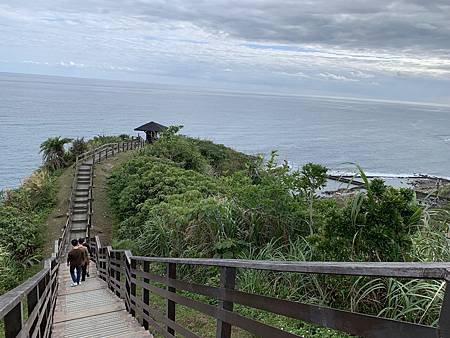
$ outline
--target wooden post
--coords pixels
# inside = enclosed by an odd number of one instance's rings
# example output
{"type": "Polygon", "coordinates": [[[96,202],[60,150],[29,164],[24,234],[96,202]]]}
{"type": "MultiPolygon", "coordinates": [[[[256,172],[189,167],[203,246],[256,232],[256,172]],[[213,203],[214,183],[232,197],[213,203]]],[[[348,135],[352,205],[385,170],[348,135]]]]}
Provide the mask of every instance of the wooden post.
{"type": "Polygon", "coordinates": [[[22,328],[23,317],[22,312],[22,304],[20,301],[16,306],[5,315],[4,320],[4,324],[5,328],[4,330],[5,334],[5,338],[14,338],[18,335],[22,328]]]}
{"type": "MultiPolygon", "coordinates": [[[[175,321],[176,317],[176,304],[174,301],[167,299],[167,316],[169,320],[175,321]]],[[[176,279],[176,264],[174,263],[168,263],[167,266],[167,278],[170,279],[176,279]]],[[[175,330],[168,325],[167,330],[170,334],[175,335],[175,330]]],[[[169,292],[173,292],[176,293],[176,289],[172,287],[168,286],[167,289],[169,292]]]]}
{"type": "Polygon", "coordinates": [[[450,280],[446,280],[446,288],[442,305],[438,324],[439,334],[439,338],[450,338],[450,284],[449,286],[450,280]]]}
{"type": "Polygon", "coordinates": [[[129,277],[130,277],[130,312],[132,316],[136,316],[136,312],[135,311],[136,307],[136,303],[131,297],[133,296],[135,299],[136,297],[136,283],[132,281],[132,278],[136,278],[136,274],[132,272],[132,270],[136,270],[137,265],[136,264],[136,260],[132,259],[131,260],[131,265],[129,277]],[[134,305],[133,303],[134,301],[134,305]]]}
{"type": "MultiPolygon", "coordinates": [[[[143,288],[143,292],[142,299],[144,304],[146,305],[150,305],[149,289],[143,288]]],[[[143,271],[146,272],[150,272],[150,266],[149,262],[145,261],[143,263],[143,271]]],[[[145,329],[147,330],[149,329],[149,325],[148,321],[144,319],[142,324],[145,329]]],[[[147,278],[144,278],[143,281],[143,285],[151,283],[149,282],[151,281],[147,278]]],[[[150,315],[147,310],[144,309],[143,311],[146,315],[150,315]]]]}
{"type": "Polygon", "coordinates": [[[111,251],[110,253],[111,247],[107,247],[105,252],[106,260],[106,265],[107,271],[106,269],[107,275],[107,282],[110,289],[110,290],[114,292],[114,289],[112,285],[111,284],[111,280],[113,276],[113,271],[111,268],[111,253],[112,255],[111,251]]]}
{"type": "MultiPolygon", "coordinates": [[[[220,288],[233,289],[235,288],[236,268],[230,267],[221,267],[220,280],[220,288]]],[[[217,319],[216,338],[231,338],[231,324],[227,323],[217,319]]],[[[224,310],[233,311],[233,303],[226,301],[219,301],[218,308],[224,310]]]]}
{"type": "Polygon", "coordinates": [[[30,316],[32,312],[35,308],[37,303],[38,303],[38,290],[37,286],[38,285],[34,286],[32,290],[28,293],[27,298],[27,306],[28,316],[30,316]]]}
{"type": "MultiPolygon", "coordinates": [[[[120,283],[121,277],[121,273],[117,266],[114,267],[117,269],[113,271],[115,271],[115,275],[116,287],[117,285],[117,284],[121,286],[120,283]]],[[[116,252],[114,256],[115,256],[116,263],[117,262],[121,260],[120,253],[118,252],[116,252]]],[[[120,290],[115,292],[118,297],[121,298],[121,297],[125,298],[120,292],[124,290],[120,290]]]]}
{"type": "Polygon", "coordinates": [[[130,278],[131,274],[130,273],[130,265],[127,260],[126,253],[124,253],[122,261],[122,264],[124,264],[125,275],[125,279],[124,298],[126,309],[131,315],[131,299],[130,294],[131,296],[130,278]]]}

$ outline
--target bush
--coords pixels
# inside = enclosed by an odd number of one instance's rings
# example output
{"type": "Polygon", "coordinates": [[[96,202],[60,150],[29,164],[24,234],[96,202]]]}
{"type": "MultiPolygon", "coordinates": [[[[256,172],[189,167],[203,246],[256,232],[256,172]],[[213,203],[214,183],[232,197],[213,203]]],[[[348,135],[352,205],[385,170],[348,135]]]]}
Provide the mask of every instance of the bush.
{"type": "Polygon", "coordinates": [[[71,159],[72,162],[76,161],[77,156],[79,156],[88,151],[88,143],[83,139],[85,138],[78,138],[74,140],[73,140],[70,148],[69,151],[71,159]]]}
{"type": "Polygon", "coordinates": [[[404,261],[409,259],[413,243],[412,238],[418,228],[417,224],[420,218],[421,210],[415,199],[414,193],[408,189],[397,189],[386,186],[382,180],[375,179],[365,185],[368,192],[360,192],[343,208],[335,208],[330,211],[329,221],[320,228],[318,235],[311,238],[317,249],[322,259],[346,261],[350,260],[369,261],[404,261]]]}
{"type": "Polygon", "coordinates": [[[55,180],[57,172],[50,175],[46,170],[38,170],[25,180],[21,187],[13,190],[2,191],[0,195],[0,272],[1,277],[0,281],[0,294],[16,286],[25,277],[27,272],[26,267],[32,264],[41,258],[40,252],[42,247],[44,230],[44,221],[54,204],[56,192],[55,180]]]}
{"type": "MultiPolygon", "coordinates": [[[[116,214],[118,222],[115,228],[116,243],[122,247],[131,247],[138,255],[182,257],[208,257],[281,260],[297,260],[372,261],[447,260],[450,255],[449,243],[444,234],[448,226],[428,223],[418,227],[422,210],[417,203],[412,190],[387,187],[383,181],[375,179],[369,182],[362,173],[367,189],[341,202],[331,198],[322,198],[316,194],[326,183],[326,168],[310,162],[295,172],[286,163],[279,165],[276,160],[276,151],[265,164],[260,158],[250,157],[214,143],[176,135],[173,130],[147,147],[112,173],[108,185],[111,208],[116,214]]],[[[239,289],[271,296],[346,309],[359,310],[367,313],[429,324],[434,323],[442,300],[442,289],[438,283],[382,279],[374,280],[354,277],[320,276],[245,270],[238,275],[239,289]],[[417,291],[426,296],[418,296],[417,291]]],[[[179,274],[196,282],[209,282],[218,276],[208,273],[202,274],[180,269],[179,274]]]]}

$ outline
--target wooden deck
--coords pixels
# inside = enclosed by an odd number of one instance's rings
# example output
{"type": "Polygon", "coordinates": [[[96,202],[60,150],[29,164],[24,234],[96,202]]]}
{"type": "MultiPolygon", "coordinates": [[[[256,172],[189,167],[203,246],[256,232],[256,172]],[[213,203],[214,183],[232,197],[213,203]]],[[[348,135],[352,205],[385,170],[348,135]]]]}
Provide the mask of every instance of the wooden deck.
{"type": "Polygon", "coordinates": [[[152,337],[126,310],[123,301],[117,297],[107,288],[107,284],[97,277],[94,263],[91,266],[91,277],[86,278],[86,282],[82,282],[80,286],[70,287],[71,281],[69,269],[66,265],[61,264],[60,268],[58,296],[54,314],[54,321],[52,331],[52,337],[88,338],[105,337],[152,337]]]}

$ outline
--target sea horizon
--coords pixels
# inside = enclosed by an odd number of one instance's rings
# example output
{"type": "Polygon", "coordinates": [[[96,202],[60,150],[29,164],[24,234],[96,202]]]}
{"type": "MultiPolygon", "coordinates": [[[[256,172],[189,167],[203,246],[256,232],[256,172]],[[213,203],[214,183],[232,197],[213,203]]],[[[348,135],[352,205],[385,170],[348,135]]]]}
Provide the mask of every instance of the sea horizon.
{"type": "Polygon", "coordinates": [[[271,150],[278,149],[281,160],[287,160],[295,168],[307,162],[316,162],[325,165],[332,171],[349,172],[355,171],[349,162],[359,163],[369,174],[392,175],[404,175],[425,174],[430,176],[449,177],[450,173],[446,169],[450,164],[447,154],[450,143],[450,133],[446,130],[450,120],[450,105],[361,98],[336,97],[323,95],[313,95],[231,91],[224,89],[193,87],[130,81],[123,81],[12,73],[0,73],[0,129],[4,140],[8,140],[6,147],[7,151],[0,155],[0,189],[17,186],[41,164],[39,146],[46,138],[54,136],[73,137],[90,137],[103,134],[136,134],[133,130],[136,126],[152,120],[168,125],[177,124],[185,125],[182,134],[211,140],[250,154],[269,154],[271,150]]]}

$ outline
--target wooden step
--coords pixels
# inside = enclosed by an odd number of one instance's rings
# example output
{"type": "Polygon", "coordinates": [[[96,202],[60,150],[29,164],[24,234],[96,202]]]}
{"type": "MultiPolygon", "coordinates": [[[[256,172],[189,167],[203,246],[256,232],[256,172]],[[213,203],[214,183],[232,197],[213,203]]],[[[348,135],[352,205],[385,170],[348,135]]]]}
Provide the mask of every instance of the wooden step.
{"type": "Polygon", "coordinates": [[[72,222],[80,222],[82,221],[87,222],[88,214],[87,216],[86,212],[84,213],[77,213],[72,215],[72,222]]]}
{"type": "Polygon", "coordinates": [[[89,191],[76,191],[75,193],[75,197],[88,197],[89,195],[89,191]]]}
{"type": "Polygon", "coordinates": [[[83,209],[76,209],[72,210],[72,214],[77,215],[87,215],[87,208],[83,209]]]}
{"type": "Polygon", "coordinates": [[[76,203],[87,203],[89,200],[89,198],[85,197],[79,197],[75,196],[74,201],[76,203]]]}
{"type": "Polygon", "coordinates": [[[88,204],[75,204],[77,205],[73,205],[72,210],[77,212],[82,212],[87,211],[88,207],[88,204]]]}

